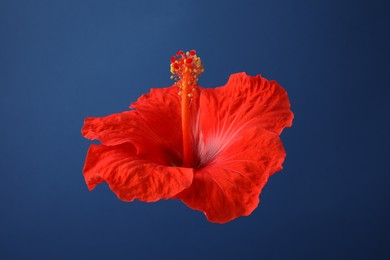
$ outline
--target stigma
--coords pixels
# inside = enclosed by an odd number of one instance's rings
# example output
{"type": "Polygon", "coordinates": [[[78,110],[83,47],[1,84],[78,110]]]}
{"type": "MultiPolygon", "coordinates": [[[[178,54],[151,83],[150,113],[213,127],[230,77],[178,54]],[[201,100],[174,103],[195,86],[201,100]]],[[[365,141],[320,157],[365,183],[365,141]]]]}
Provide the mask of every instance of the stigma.
{"type": "Polygon", "coordinates": [[[170,60],[171,61],[170,70],[172,74],[171,79],[174,79],[176,81],[175,84],[178,88],[178,94],[182,96],[185,95],[191,98],[193,95],[193,93],[198,85],[198,78],[204,70],[200,57],[197,56],[195,49],[185,53],[182,51],[178,51],[175,56],[172,56],[170,60]]]}

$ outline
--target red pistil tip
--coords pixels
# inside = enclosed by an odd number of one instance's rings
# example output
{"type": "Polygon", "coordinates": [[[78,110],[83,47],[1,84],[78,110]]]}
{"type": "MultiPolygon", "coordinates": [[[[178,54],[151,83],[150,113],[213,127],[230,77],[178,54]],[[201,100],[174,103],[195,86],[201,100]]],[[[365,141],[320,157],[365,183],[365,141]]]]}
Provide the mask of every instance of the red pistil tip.
{"type": "Polygon", "coordinates": [[[190,95],[192,90],[197,86],[198,78],[204,70],[202,65],[201,60],[196,54],[196,50],[192,50],[185,53],[182,51],[178,51],[175,56],[171,57],[170,62],[171,60],[171,73],[173,74],[173,78],[177,80],[176,84],[178,87],[180,93],[185,93],[186,95],[190,95]]]}

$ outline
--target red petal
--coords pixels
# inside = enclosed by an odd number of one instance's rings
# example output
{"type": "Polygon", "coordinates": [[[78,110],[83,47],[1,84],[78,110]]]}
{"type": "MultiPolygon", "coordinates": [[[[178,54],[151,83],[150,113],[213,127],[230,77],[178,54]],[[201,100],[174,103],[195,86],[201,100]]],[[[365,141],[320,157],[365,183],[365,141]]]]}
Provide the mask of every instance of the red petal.
{"type": "Polygon", "coordinates": [[[156,201],[160,199],[168,199],[185,189],[191,184],[193,175],[193,169],[166,166],[141,158],[137,156],[135,147],[129,143],[113,146],[95,145],[91,145],[89,150],[87,156],[83,171],[85,179],[89,189],[92,190],[98,184],[102,182],[107,182],[113,192],[122,200],[131,202],[135,199],[148,202],[156,201]]]}
{"type": "Polygon", "coordinates": [[[182,140],[180,102],[176,87],[152,89],[150,93],[141,96],[138,101],[132,104],[130,108],[135,108],[136,110],[115,114],[100,118],[87,118],[82,129],[82,134],[89,139],[99,139],[104,145],[109,146],[130,142],[136,146],[138,155],[144,154],[150,157],[156,158],[160,158],[161,162],[176,165],[181,162],[182,140]]]}
{"type": "Polygon", "coordinates": [[[279,138],[276,134],[257,128],[251,128],[246,130],[243,134],[239,136],[225,149],[221,151],[215,159],[202,168],[195,172],[192,185],[181,193],[176,196],[191,208],[203,211],[210,222],[224,223],[241,216],[247,216],[257,207],[261,190],[266,183],[270,174],[282,169],[282,164],[285,157],[285,152],[279,138]]]}
{"type": "Polygon", "coordinates": [[[83,127],[81,131],[83,136],[91,140],[98,139],[105,145],[116,145],[131,141],[132,139],[131,133],[136,129],[134,119],[135,118],[134,111],[126,111],[121,113],[115,114],[100,118],[93,118],[89,117],[85,119],[83,127]]]}
{"type": "Polygon", "coordinates": [[[202,90],[201,108],[206,107],[215,114],[210,118],[210,115],[206,115],[208,124],[203,126],[206,128],[211,125],[224,124],[233,127],[239,126],[246,122],[253,121],[258,126],[273,132],[280,134],[283,129],[292,125],[293,114],[290,109],[290,103],[286,91],[275,81],[270,81],[260,76],[249,76],[244,73],[238,73],[230,76],[229,80],[225,86],[214,89],[206,89],[202,90]],[[218,102],[214,102],[216,98],[218,102]]]}
{"type": "Polygon", "coordinates": [[[203,211],[210,222],[224,223],[241,216],[247,216],[256,208],[259,202],[259,194],[266,183],[270,174],[282,169],[282,164],[285,157],[285,153],[279,137],[275,134],[260,128],[251,127],[240,135],[236,136],[232,142],[224,149],[215,158],[202,168],[195,172],[193,181],[191,186],[176,196],[191,208],[203,211]]]}
{"type": "Polygon", "coordinates": [[[226,86],[214,89],[200,89],[199,109],[194,115],[194,140],[197,156],[196,160],[200,169],[195,172],[192,186],[176,196],[192,208],[203,211],[211,222],[224,223],[240,216],[249,215],[256,207],[259,201],[258,197],[269,176],[281,169],[285,154],[282,144],[278,136],[284,127],[290,126],[293,118],[286,92],[274,81],[270,82],[259,76],[251,77],[242,72],[231,76],[226,86]]]}

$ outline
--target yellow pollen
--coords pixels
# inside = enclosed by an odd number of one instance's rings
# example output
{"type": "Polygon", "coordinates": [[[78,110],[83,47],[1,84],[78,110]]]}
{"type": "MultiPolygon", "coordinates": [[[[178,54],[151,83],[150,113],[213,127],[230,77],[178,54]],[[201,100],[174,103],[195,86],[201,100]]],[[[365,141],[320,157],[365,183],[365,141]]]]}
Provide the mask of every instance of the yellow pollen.
{"type": "Polygon", "coordinates": [[[204,70],[202,65],[201,60],[196,54],[197,53],[193,50],[185,53],[182,51],[177,52],[176,55],[171,58],[170,70],[172,74],[171,79],[175,79],[177,81],[175,84],[178,88],[178,92],[183,92],[187,95],[191,93],[191,92],[198,84],[198,78],[204,70]]]}

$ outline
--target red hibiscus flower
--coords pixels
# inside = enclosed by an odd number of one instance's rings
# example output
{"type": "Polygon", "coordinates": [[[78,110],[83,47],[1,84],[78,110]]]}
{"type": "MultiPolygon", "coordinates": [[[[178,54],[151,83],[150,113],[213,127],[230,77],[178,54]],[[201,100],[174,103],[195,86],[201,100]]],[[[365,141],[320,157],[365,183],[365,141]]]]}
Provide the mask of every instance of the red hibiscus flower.
{"type": "Polygon", "coordinates": [[[240,216],[247,216],[257,207],[261,191],[270,176],[281,169],[285,154],[279,135],[285,127],[291,126],[293,117],[286,91],[276,81],[269,81],[259,75],[254,77],[242,73],[232,74],[225,86],[212,89],[198,87],[197,80],[203,69],[200,59],[193,50],[186,53],[179,51],[176,56],[171,58],[171,72],[177,81],[173,86],[166,88],[152,89],[150,93],[142,95],[138,100],[130,106],[130,110],[100,118],[86,118],[81,132],[87,139],[100,139],[101,145],[92,144],[89,149],[83,170],[86,183],[91,191],[99,183],[106,182],[119,199],[130,202],[136,199],[147,202],[171,198],[180,199],[191,208],[204,212],[209,221],[223,224],[240,216]]]}

